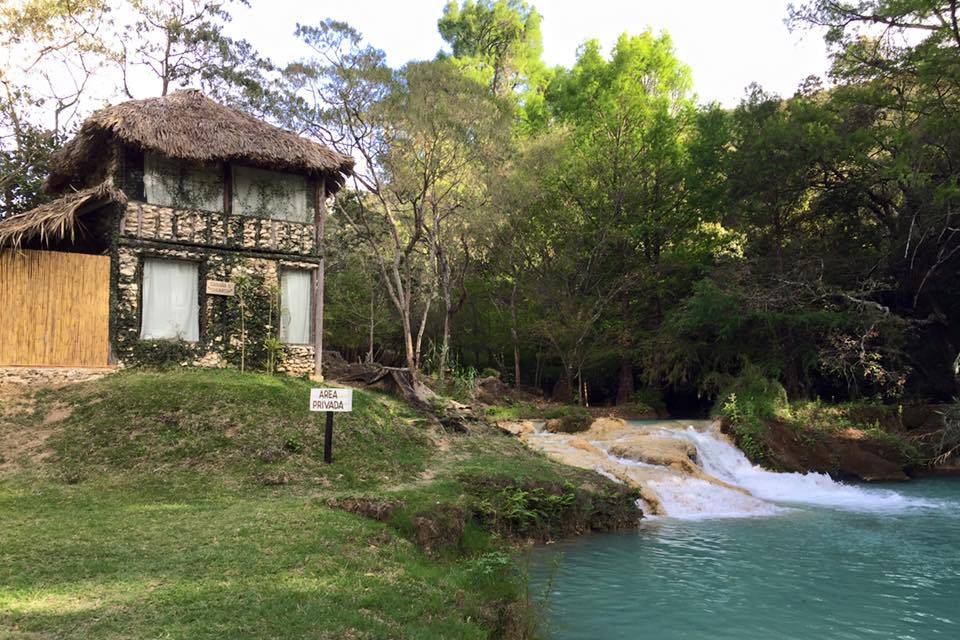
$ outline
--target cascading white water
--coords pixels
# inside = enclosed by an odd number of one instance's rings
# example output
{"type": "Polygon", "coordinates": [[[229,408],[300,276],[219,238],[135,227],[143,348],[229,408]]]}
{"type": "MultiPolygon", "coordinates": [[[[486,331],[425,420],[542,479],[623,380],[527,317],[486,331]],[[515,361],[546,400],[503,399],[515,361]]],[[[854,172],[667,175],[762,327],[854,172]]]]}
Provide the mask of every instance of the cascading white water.
{"type": "Polygon", "coordinates": [[[899,510],[904,508],[934,506],[929,503],[906,497],[894,491],[854,486],[836,481],[823,473],[781,473],[771,472],[752,464],[740,450],[720,435],[709,431],[699,431],[689,427],[677,435],[693,442],[697,449],[700,463],[705,472],[721,480],[745,489],[758,498],[773,502],[809,504],[863,511],[899,510]]]}
{"type": "Polygon", "coordinates": [[[691,426],[684,429],[657,429],[650,431],[659,436],[686,440],[696,447],[699,464],[705,473],[725,483],[745,490],[750,496],[694,478],[681,476],[649,483],[650,488],[658,495],[667,514],[672,517],[690,518],[717,517],[744,517],[773,514],[784,510],[776,504],[806,504],[860,511],[877,511],[936,506],[926,501],[909,498],[894,491],[861,487],[840,483],[821,473],[774,473],[752,464],[745,455],[721,434],[710,428],[699,430],[691,426]]]}
{"type": "Polygon", "coordinates": [[[626,422],[614,419],[600,419],[585,432],[574,434],[555,434],[534,425],[520,436],[526,444],[563,463],[596,471],[614,481],[641,488],[645,514],[690,519],[765,516],[781,513],[802,504],[854,511],[895,511],[943,506],[893,491],[838,482],[823,473],[774,473],[752,464],[733,443],[708,421],[652,421],[626,422]]]}

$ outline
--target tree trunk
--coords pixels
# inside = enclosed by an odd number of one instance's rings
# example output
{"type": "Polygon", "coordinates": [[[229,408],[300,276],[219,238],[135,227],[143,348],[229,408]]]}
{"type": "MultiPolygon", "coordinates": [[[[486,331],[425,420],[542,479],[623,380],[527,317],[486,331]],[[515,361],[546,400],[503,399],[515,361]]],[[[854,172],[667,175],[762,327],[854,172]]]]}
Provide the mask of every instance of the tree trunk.
{"type": "Polygon", "coordinates": [[[373,364],[374,359],[374,344],[375,322],[374,309],[375,311],[375,292],[373,288],[371,288],[370,308],[369,325],[369,338],[367,358],[367,363],[373,364]]]}
{"type": "Polygon", "coordinates": [[[628,354],[624,353],[621,357],[618,390],[616,400],[616,405],[621,405],[631,403],[635,394],[635,390],[632,360],[628,354]]]}
{"type": "Polygon", "coordinates": [[[449,291],[444,291],[444,301],[445,307],[442,339],[439,368],[440,368],[440,380],[445,382],[448,365],[450,345],[451,327],[453,312],[451,296],[449,291]]]}
{"type": "Polygon", "coordinates": [[[432,296],[425,303],[423,312],[417,334],[415,346],[415,355],[414,360],[415,364],[415,368],[419,371],[421,363],[422,345],[423,334],[424,335],[429,314],[429,310],[432,302],[432,296]]]}
{"type": "Polygon", "coordinates": [[[315,207],[315,223],[316,245],[320,255],[319,263],[314,278],[314,321],[313,325],[315,355],[314,360],[315,376],[323,380],[322,361],[323,356],[324,306],[325,254],[325,223],[326,211],[325,182],[321,179],[317,187],[315,207]]]}
{"type": "Polygon", "coordinates": [[[635,390],[633,372],[632,351],[633,336],[630,331],[630,302],[627,295],[620,295],[621,334],[620,338],[621,358],[616,404],[620,405],[632,402],[635,390]]]}
{"type": "Polygon", "coordinates": [[[515,280],[511,291],[510,302],[510,311],[511,325],[510,329],[513,352],[514,370],[514,387],[519,388],[521,382],[520,351],[517,322],[516,305],[516,299],[517,285],[515,280]]]}

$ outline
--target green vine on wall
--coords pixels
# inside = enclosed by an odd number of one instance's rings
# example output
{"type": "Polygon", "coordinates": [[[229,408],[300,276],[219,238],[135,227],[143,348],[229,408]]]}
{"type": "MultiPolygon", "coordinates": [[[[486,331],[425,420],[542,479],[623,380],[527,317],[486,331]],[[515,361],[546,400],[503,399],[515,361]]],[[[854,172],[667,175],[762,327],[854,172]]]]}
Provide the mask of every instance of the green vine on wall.
{"type": "Polygon", "coordinates": [[[278,339],[280,307],[280,291],[276,284],[267,283],[263,273],[255,272],[234,277],[235,295],[229,298],[228,311],[223,324],[234,327],[232,334],[235,339],[227,341],[225,359],[242,370],[256,369],[274,373],[283,360],[285,345],[278,339]]]}

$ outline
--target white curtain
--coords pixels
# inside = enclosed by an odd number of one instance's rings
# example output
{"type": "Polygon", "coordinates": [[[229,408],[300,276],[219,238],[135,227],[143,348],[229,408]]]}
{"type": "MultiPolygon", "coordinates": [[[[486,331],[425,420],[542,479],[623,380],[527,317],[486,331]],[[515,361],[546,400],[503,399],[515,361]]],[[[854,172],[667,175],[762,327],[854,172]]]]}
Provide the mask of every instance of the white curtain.
{"type": "Polygon", "coordinates": [[[310,344],[311,307],[312,291],[313,288],[311,272],[303,270],[286,270],[281,273],[281,327],[280,332],[282,341],[293,344],[310,344]]]}
{"type": "Polygon", "coordinates": [[[144,261],[141,314],[142,318],[141,339],[173,339],[177,338],[188,341],[195,341],[199,339],[198,267],[195,263],[180,261],[151,259],[144,261]]]}
{"type": "Polygon", "coordinates": [[[307,182],[305,176],[233,165],[233,213],[241,215],[307,223],[312,222],[312,209],[309,205],[307,182]]]}
{"type": "Polygon", "coordinates": [[[223,211],[223,172],[220,165],[205,165],[186,162],[149,153],[145,155],[144,192],[147,203],[174,207],[219,212],[223,211]]]}

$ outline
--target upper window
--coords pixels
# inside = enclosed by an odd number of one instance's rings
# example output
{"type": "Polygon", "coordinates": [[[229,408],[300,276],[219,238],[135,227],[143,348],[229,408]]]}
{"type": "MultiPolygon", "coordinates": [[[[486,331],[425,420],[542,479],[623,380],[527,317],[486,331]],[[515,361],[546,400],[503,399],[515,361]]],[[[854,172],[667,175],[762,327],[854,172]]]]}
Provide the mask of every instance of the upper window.
{"type": "Polygon", "coordinates": [[[223,172],[220,165],[207,165],[188,162],[148,153],[144,161],[144,195],[148,203],[181,208],[223,212],[223,172]]]}
{"type": "Polygon", "coordinates": [[[308,223],[313,222],[313,208],[310,203],[308,182],[305,176],[240,166],[233,166],[233,213],[242,215],[308,223]]]}
{"type": "Polygon", "coordinates": [[[144,261],[141,300],[141,339],[179,339],[189,341],[198,341],[199,334],[198,264],[184,261],[148,259],[144,261]]]}

